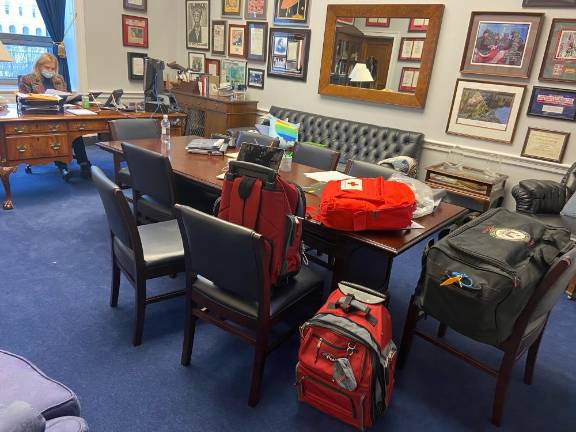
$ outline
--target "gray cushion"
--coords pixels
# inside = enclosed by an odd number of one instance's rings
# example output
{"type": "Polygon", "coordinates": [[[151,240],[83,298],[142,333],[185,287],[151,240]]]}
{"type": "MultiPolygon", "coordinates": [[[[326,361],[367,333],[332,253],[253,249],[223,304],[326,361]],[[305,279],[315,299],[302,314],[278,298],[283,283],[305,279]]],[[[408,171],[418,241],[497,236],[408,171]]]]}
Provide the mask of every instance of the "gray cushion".
{"type": "Polygon", "coordinates": [[[66,417],[62,417],[48,421],[46,424],[46,432],[88,432],[89,428],[85,420],[79,417],[68,416],[66,417]]]}
{"type": "Polygon", "coordinates": [[[0,350],[0,405],[6,405],[14,401],[18,400],[27,402],[47,419],[64,416],[78,416],[80,412],[79,402],[75,394],[66,386],[48,377],[29,361],[12,353],[0,350]]]}
{"type": "Polygon", "coordinates": [[[27,402],[19,401],[15,401],[5,406],[0,405],[0,432],[43,432],[45,429],[45,418],[29,404],[27,402]]]}

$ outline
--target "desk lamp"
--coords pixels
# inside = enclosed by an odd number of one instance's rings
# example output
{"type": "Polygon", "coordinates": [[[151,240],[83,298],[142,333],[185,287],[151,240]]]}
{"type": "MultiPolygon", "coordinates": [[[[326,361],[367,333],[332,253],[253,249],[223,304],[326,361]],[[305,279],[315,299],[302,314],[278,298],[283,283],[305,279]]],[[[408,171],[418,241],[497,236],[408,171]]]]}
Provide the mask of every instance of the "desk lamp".
{"type": "Polygon", "coordinates": [[[374,80],[372,76],[365,63],[356,63],[352,71],[349,76],[350,82],[357,82],[361,83],[368,82],[373,82],[374,80]]]}
{"type": "MultiPolygon", "coordinates": [[[[1,41],[0,42],[0,62],[13,62],[14,60],[10,54],[1,41]]],[[[1,96],[0,95],[0,112],[6,110],[8,101],[5,97],[1,96]]]]}

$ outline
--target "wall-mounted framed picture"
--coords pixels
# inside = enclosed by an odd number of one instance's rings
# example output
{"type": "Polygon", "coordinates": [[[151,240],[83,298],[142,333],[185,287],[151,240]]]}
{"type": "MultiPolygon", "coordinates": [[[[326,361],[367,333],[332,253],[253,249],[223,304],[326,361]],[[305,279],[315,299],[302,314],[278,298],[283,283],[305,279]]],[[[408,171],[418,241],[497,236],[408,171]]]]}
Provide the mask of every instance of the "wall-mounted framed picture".
{"type": "Polygon", "coordinates": [[[390,18],[380,17],[372,17],[370,18],[366,18],[365,23],[366,27],[381,27],[386,28],[390,26],[390,18]]]}
{"type": "Polygon", "coordinates": [[[526,85],[507,84],[503,83],[458,79],[456,83],[452,104],[447,126],[446,132],[450,134],[509,144],[513,141],[520,110],[526,89],[526,85]]]}
{"type": "Polygon", "coordinates": [[[222,9],[221,7],[222,13],[222,17],[241,18],[242,12],[242,0],[222,0],[222,9]]]}
{"type": "Polygon", "coordinates": [[[401,38],[401,42],[398,57],[398,61],[420,62],[422,57],[424,44],[426,39],[424,38],[401,38]]]}
{"type": "Polygon", "coordinates": [[[245,0],[245,19],[256,20],[267,20],[267,0],[245,0]]]}
{"type": "Polygon", "coordinates": [[[186,0],[186,22],[187,48],[191,49],[208,51],[210,47],[210,0],[186,0]]]}
{"type": "Polygon", "coordinates": [[[311,0],[274,0],[274,9],[273,20],[274,24],[295,25],[307,25],[308,23],[309,8],[311,0]]]}
{"type": "Polygon", "coordinates": [[[576,8],[576,0],[523,0],[522,7],[535,7],[544,8],[549,7],[572,8],[576,8]]]}
{"type": "Polygon", "coordinates": [[[188,52],[188,67],[192,73],[199,74],[205,73],[205,54],[196,52],[188,52]]]}
{"type": "Polygon", "coordinates": [[[208,75],[220,76],[221,64],[219,59],[214,59],[206,58],[205,61],[205,73],[210,74],[208,75]]]}
{"type": "Polygon", "coordinates": [[[125,10],[133,10],[137,11],[146,12],[147,8],[147,0],[124,0],[123,2],[123,6],[125,10]]]}
{"type": "Polygon", "coordinates": [[[248,87],[260,89],[264,89],[265,70],[263,69],[252,68],[248,68],[248,87]]]}
{"type": "Polygon", "coordinates": [[[576,121],[576,90],[572,90],[556,88],[550,88],[534,86],[528,108],[527,115],[555,119],[570,121],[576,121]]]}
{"type": "Polygon", "coordinates": [[[529,128],[527,133],[522,151],[520,156],[547,161],[561,163],[570,137],[570,133],[565,132],[534,128],[529,128]]]}
{"type": "Polygon", "coordinates": [[[514,78],[528,79],[530,74],[543,20],[545,14],[537,13],[495,12],[473,12],[471,16],[465,48],[461,64],[461,72],[465,74],[487,75],[514,78]]]}
{"type": "Polygon", "coordinates": [[[419,18],[410,18],[408,32],[424,33],[428,31],[429,21],[429,19],[419,18]]]}
{"type": "Polygon", "coordinates": [[[237,85],[246,86],[246,72],[247,62],[238,60],[226,59],[222,59],[221,64],[221,69],[220,82],[222,83],[226,82],[237,85]]]}
{"type": "Polygon", "coordinates": [[[134,81],[140,81],[144,79],[144,60],[147,56],[147,53],[127,52],[128,70],[128,76],[129,80],[134,81]]]}
{"type": "Polygon", "coordinates": [[[268,26],[267,22],[246,22],[247,34],[247,58],[248,60],[265,62],[267,54],[268,26]]]}
{"type": "Polygon", "coordinates": [[[125,15],[123,13],[122,17],[123,39],[123,45],[133,47],[148,48],[148,19],[144,17],[125,15]]]}
{"type": "Polygon", "coordinates": [[[307,78],[307,72],[309,51],[311,32],[307,29],[277,28],[271,28],[268,47],[268,65],[267,72],[268,76],[305,81],[307,78]]]}
{"type": "Polygon", "coordinates": [[[544,57],[541,68],[539,79],[545,81],[562,82],[576,84],[576,19],[569,19],[557,18],[552,21],[551,28],[544,57]]]}
{"type": "Polygon", "coordinates": [[[338,17],[336,21],[338,23],[346,24],[349,25],[353,25],[354,23],[354,17],[338,17]]]}
{"type": "Polygon", "coordinates": [[[242,58],[246,58],[246,50],[247,46],[246,41],[246,26],[244,25],[230,24],[228,27],[228,56],[233,57],[242,58]]]}
{"type": "Polygon", "coordinates": [[[217,55],[226,55],[227,33],[227,21],[221,20],[214,20],[212,23],[212,54],[217,55]]]}
{"type": "Polygon", "coordinates": [[[419,68],[409,67],[402,67],[401,75],[398,92],[402,92],[415,93],[416,91],[420,70],[419,68]]]}

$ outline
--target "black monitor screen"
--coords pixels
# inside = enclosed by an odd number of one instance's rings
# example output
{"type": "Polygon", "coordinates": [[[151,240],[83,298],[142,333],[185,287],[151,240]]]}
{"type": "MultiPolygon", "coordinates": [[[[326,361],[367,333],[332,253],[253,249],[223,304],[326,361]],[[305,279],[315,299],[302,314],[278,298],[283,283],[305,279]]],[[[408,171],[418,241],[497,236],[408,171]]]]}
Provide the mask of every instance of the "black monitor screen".
{"type": "Polygon", "coordinates": [[[157,99],[159,94],[163,93],[164,87],[163,77],[164,63],[160,60],[147,57],[144,61],[144,80],[143,87],[144,93],[147,98],[157,99]]]}

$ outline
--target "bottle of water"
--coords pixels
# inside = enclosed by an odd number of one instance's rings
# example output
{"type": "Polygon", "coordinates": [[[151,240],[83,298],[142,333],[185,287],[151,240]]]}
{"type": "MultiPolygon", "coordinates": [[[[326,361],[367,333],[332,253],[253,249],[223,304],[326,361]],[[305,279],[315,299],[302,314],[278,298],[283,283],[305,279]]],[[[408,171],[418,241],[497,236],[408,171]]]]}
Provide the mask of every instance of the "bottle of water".
{"type": "Polygon", "coordinates": [[[170,146],[170,122],[167,115],[165,113],[161,122],[161,137],[162,147],[168,150],[170,146]]]}

